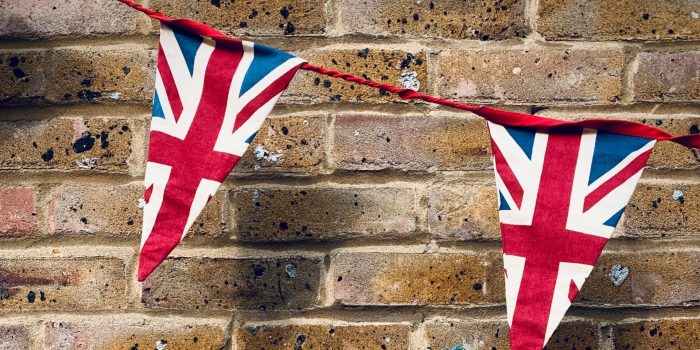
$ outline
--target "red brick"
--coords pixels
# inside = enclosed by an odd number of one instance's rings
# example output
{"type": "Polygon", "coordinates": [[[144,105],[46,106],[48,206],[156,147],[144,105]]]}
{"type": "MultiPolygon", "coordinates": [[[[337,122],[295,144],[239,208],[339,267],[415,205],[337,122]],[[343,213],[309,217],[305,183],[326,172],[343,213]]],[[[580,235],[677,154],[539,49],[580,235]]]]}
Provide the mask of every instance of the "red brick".
{"type": "Polygon", "coordinates": [[[651,251],[636,250],[632,252],[605,252],[596,264],[596,266],[584,285],[574,304],[579,303],[612,306],[650,305],[657,306],[676,306],[694,302],[700,298],[700,281],[697,277],[700,273],[700,265],[689,263],[700,260],[700,254],[696,251],[675,251],[667,248],[667,250],[651,251]],[[625,274],[617,274],[619,286],[615,286],[610,275],[614,265],[620,265],[619,269],[627,269],[628,273],[626,278],[622,278],[625,274]]]}
{"type": "Polygon", "coordinates": [[[37,233],[36,214],[36,192],[35,188],[11,187],[0,188],[0,237],[18,237],[29,236],[37,233]]]}
{"type": "Polygon", "coordinates": [[[98,310],[123,308],[126,303],[126,267],[124,261],[111,257],[55,258],[44,258],[29,257],[25,258],[0,258],[0,296],[0,310],[10,311],[33,310],[98,310]]]}
{"type": "Polygon", "coordinates": [[[377,170],[390,169],[413,170],[480,170],[491,166],[489,141],[486,125],[481,119],[450,116],[395,116],[372,114],[353,114],[338,114],[335,125],[334,157],[337,168],[351,170],[377,170]]]}
{"type": "Polygon", "coordinates": [[[504,302],[504,287],[501,254],[493,251],[489,253],[438,253],[432,254],[377,252],[339,253],[332,262],[334,266],[333,273],[335,284],[334,298],[345,305],[488,305],[504,302]]]}
{"type": "MultiPolygon", "coordinates": [[[[634,101],[663,102],[700,102],[700,51],[687,51],[685,52],[641,52],[637,57],[633,67],[634,101]]],[[[696,21],[700,27],[700,21],[696,21]]]]}
{"type": "Polygon", "coordinates": [[[700,320],[696,318],[672,318],[674,319],[639,320],[641,321],[620,323],[613,326],[612,336],[615,349],[653,350],[660,349],[689,349],[696,348],[700,341],[700,320]]]}
{"type": "Polygon", "coordinates": [[[115,1],[107,0],[92,1],[88,2],[72,0],[57,2],[50,2],[39,0],[29,0],[25,1],[12,1],[0,3],[0,33],[0,37],[17,39],[22,38],[32,39],[65,36],[75,37],[80,36],[126,35],[137,34],[143,32],[149,24],[146,16],[115,1]]]}
{"type": "Polygon", "coordinates": [[[273,310],[295,310],[312,308],[317,305],[322,264],[321,259],[293,256],[274,258],[188,258],[180,257],[167,259],[143,284],[142,301],[147,308],[200,310],[223,309],[272,311],[273,310]]]}
{"type": "Polygon", "coordinates": [[[498,209],[495,184],[464,181],[448,181],[437,183],[430,187],[428,193],[428,223],[431,236],[441,240],[500,240],[498,209]]]}
{"type": "Polygon", "coordinates": [[[61,117],[47,120],[0,122],[0,169],[19,170],[63,170],[128,173],[130,166],[139,167],[132,163],[132,146],[141,135],[135,134],[144,128],[142,121],[107,117],[83,118],[65,118],[61,117]]]}
{"type": "Polygon", "coordinates": [[[333,322],[329,320],[327,324],[317,325],[319,324],[308,325],[304,324],[292,325],[269,324],[263,323],[249,323],[235,330],[235,336],[238,350],[265,349],[362,349],[409,349],[410,326],[406,324],[379,323],[381,324],[333,322]]]}
{"type": "Polygon", "coordinates": [[[437,66],[439,77],[437,83],[437,94],[443,97],[469,101],[554,104],[589,103],[603,104],[618,101],[622,91],[621,77],[624,66],[624,55],[621,49],[566,49],[550,48],[514,49],[475,49],[469,50],[455,49],[445,50],[440,54],[437,66]]]}
{"type": "Polygon", "coordinates": [[[398,0],[373,0],[365,1],[343,0],[340,4],[341,25],[346,32],[376,35],[401,35],[425,37],[439,37],[455,39],[497,40],[515,37],[524,37],[527,32],[524,15],[525,1],[508,0],[491,3],[459,0],[406,2],[398,0]]]}
{"type": "MultiPolygon", "coordinates": [[[[139,315],[121,314],[117,317],[106,315],[102,317],[82,317],[65,320],[58,320],[47,322],[44,328],[44,340],[43,349],[50,350],[77,349],[101,349],[106,350],[129,349],[158,349],[158,344],[165,345],[164,349],[223,349],[227,343],[227,320],[218,320],[214,318],[200,319],[189,318],[153,317],[139,315]]],[[[52,321],[58,317],[49,317],[52,321]]]]}
{"type": "Polygon", "coordinates": [[[375,187],[362,186],[342,187],[266,187],[234,189],[232,195],[234,210],[235,233],[238,240],[259,242],[270,241],[329,240],[339,240],[364,237],[381,239],[403,237],[415,235],[417,215],[415,190],[411,188],[375,187]]]}
{"type": "MultiPolygon", "coordinates": [[[[103,235],[115,237],[141,237],[143,211],[139,207],[139,199],[143,197],[143,185],[135,184],[117,186],[90,186],[84,185],[78,186],[66,185],[57,187],[52,190],[48,211],[49,228],[51,233],[69,235],[103,235]]],[[[227,222],[223,213],[228,209],[225,191],[221,191],[208,203],[188,233],[188,237],[193,236],[215,237],[223,235],[227,222]]]]}
{"type": "Polygon", "coordinates": [[[585,1],[571,0],[543,0],[538,3],[537,24],[537,31],[549,40],[641,40],[695,40],[700,39],[700,21],[693,17],[700,13],[700,6],[696,3],[676,0],[668,1],[640,0],[626,0],[618,1],[596,0],[585,1]]]}

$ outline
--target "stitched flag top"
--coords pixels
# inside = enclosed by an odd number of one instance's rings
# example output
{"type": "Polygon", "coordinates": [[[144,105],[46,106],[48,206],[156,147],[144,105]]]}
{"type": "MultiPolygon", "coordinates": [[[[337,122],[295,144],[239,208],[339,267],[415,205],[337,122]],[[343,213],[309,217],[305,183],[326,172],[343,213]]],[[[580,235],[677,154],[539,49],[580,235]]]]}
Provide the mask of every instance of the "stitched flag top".
{"type": "Polygon", "coordinates": [[[499,202],[508,317],[512,350],[542,349],[556,328],[592,270],[606,243],[612,234],[632,194],[655,144],[655,140],[581,128],[541,131],[535,129],[508,127],[489,122],[499,202]]]}
{"type": "Polygon", "coordinates": [[[162,23],[161,28],[148,156],[144,184],[146,188],[143,227],[139,261],[138,278],[141,282],[164,260],[185,235],[204,207],[241,157],[303,60],[288,53],[255,43],[227,38],[201,36],[179,27],[177,23],[162,23]]]}

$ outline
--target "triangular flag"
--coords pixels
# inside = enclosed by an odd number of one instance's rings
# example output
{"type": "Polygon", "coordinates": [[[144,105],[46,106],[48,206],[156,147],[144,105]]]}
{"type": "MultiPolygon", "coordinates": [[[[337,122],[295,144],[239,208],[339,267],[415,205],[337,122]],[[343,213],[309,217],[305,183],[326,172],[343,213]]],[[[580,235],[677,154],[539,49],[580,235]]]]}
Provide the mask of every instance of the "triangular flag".
{"type": "Polygon", "coordinates": [[[212,29],[196,22],[185,20],[170,20],[159,14],[148,14],[155,18],[162,16],[148,156],[145,174],[145,202],[141,249],[139,257],[138,280],[143,281],[168,255],[186,234],[204,207],[244,153],[265,119],[301,64],[305,61],[288,53],[258,44],[226,37],[212,29]]]}
{"type": "Polygon", "coordinates": [[[592,270],[605,245],[612,234],[632,194],[646,164],[656,140],[649,138],[617,134],[605,131],[580,127],[566,127],[543,129],[507,126],[488,122],[492,143],[503,245],[504,270],[506,277],[506,298],[512,350],[531,350],[542,349],[556,328],[592,270]]]}

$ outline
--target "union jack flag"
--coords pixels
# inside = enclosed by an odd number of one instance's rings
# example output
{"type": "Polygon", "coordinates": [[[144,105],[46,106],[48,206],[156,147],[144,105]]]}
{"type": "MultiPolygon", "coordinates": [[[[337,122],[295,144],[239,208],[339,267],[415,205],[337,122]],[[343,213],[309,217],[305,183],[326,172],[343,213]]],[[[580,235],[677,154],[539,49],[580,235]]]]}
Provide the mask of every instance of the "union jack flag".
{"type": "Polygon", "coordinates": [[[223,37],[203,37],[176,26],[161,23],[154,97],[148,156],[145,174],[145,205],[138,275],[138,280],[143,281],[167,256],[186,234],[202,210],[248,147],[261,125],[304,60],[287,53],[260,44],[223,37]]]}
{"type": "Polygon", "coordinates": [[[620,218],[633,192],[654,145],[655,140],[580,128],[556,129],[548,131],[504,126],[489,122],[499,201],[499,213],[502,235],[507,308],[512,350],[542,349],[554,331],[584,283],[620,218]]]}

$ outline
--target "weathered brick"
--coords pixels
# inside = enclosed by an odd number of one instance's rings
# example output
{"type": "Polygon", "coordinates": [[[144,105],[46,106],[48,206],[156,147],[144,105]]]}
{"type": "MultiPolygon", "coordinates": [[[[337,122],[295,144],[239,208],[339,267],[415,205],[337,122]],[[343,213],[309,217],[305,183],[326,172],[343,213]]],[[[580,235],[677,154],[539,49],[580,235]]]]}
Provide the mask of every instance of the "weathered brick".
{"type": "Polygon", "coordinates": [[[36,189],[27,187],[7,187],[5,188],[0,188],[0,237],[21,237],[33,235],[37,232],[36,213],[36,189]]]}
{"type": "Polygon", "coordinates": [[[86,2],[73,0],[57,2],[50,2],[39,0],[30,0],[26,1],[9,1],[0,3],[0,37],[17,39],[22,38],[44,38],[58,36],[72,36],[128,35],[140,33],[149,25],[146,16],[133,10],[122,4],[109,0],[103,0],[86,2]]]}
{"type": "Polygon", "coordinates": [[[126,268],[124,262],[117,258],[106,257],[68,258],[26,258],[0,258],[0,310],[80,310],[115,309],[124,307],[126,303],[126,268]]]}
{"type": "Polygon", "coordinates": [[[691,349],[696,347],[700,342],[700,320],[696,319],[681,319],[676,318],[670,319],[651,320],[617,324],[613,326],[613,343],[616,349],[652,350],[659,349],[691,349]]]}
{"type": "Polygon", "coordinates": [[[142,122],[137,120],[106,118],[56,118],[48,120],[0,122],[0,169],[25,170],[45,169],[58,170],[85,170],[126,173],[129,171],[129,159],[132,153],[131,146],[134,139],[133,130],[141,128],[142,122]]]}
{"type": "Polygon", "coordinates": [[[700,23],[695,16],[700,12],[700,5],[693,1],[675,0],[668,1],[638,0],[609,1],[603,0],[584,1],[574,0],[541,0],[538,5],[537,24],[537,31],[549,40],[568,40],[572,39],[605,40],[689,40],[700,38],[700,23]]]}
{"type": "MultiPolygon", "coordinates": [[[[50,231],[55,234],[103,234],[111,236],[130,237],[141,237],[143,211],[139,207],[139,199],[143,197],[143,187],[138,184],[112,186],[81,186],[65,185],[54,188],[51,193],[51,201],[49,205],[49,221],[50,231]]],[[[188,237],[193,236],[222,236],[226,226],[226,220],[223,212],[227,210],[226,191],[220,191],[209,202],[188,233],[188,237]]]]}
{"type": "Polygon", "coordinates": [[[448,181],[435,184],[428,191],[428,223],[431,235],[438,239],[445,240],[462,240],[485,239],[491,240],[500,239],[500,233],[496,192],[495,184],[491,183],[484,184],[471,182],[448,181]]]}
{"type": "Polygon", "coordinates": [[[30,349],[32,346],[30,335],[31,330],[28,326],[14,325],[0,325],[0,350],[21,350],[30,349]]]}
{"type": "Polygon", "coordinates": [[[311,325],[247,324],[235,331],[238,350],[265,349],[396,349],[409,349],[410,324],[380,324],[348,323],[334,324],[330,323],[323,325],[311,325]]]}
{"type": "Polygon", "coordinates": [[[200,21],[228,34],[239,35],[243,34],[262,35],[314,35],[323,34],[326,30],[326,6],[324,0],[297,0],[293,1],[271,0],[264,0],[251,2],[217,1],[219,0],[193,2],[186,0],[171,1],[159,0],[151,0],[149,6],[155,9],[163,11],[173,18],[189,18],[200,21]]]}
{"type": "Polygon", "coordinates": [[[282,118],[268,118],[263,125],[249,148],[235,168],[235,172],[301,173],[308,174],[318,173],[324,158],[325,117],[316,115],[317,116],[290,116],[282,118]]]}
{"type": "Polygon", "coordinates": [[[142,300],[147,308],[190,309],[247,309],[264,311],[269,310],[294,310],[311,308],[317,304],[322,265],[321,259],[291,256],[275,258],[171,258],[165,261],[143,284],[142,300]]]}
{"type": "Polygon", "coordinates": [[[361,2],[350,0],[342,0],[340,9],[342,26],[345,31],[375,35],[402,35],[436,37],[459,39],[500,40],[515,37],[524,37],[527,33],[524,15],[525,1],[509,0],[492,3],[456,0],[415,2],[369,0],[361,2]]]}
{"type": "Polygon", "coordinates": [[[666,306],[679,305],[700,299],[700,281],[697,277],[700,272],[700,265],[687,263],[700,260],[700,253],[693,251],[638,251],[632,252],[614,252],[604,253],[586,282],[577,298],[577,302],[582,302],[586,304],[601,304],[618,306],[629,305],[662,305],[666,306]],[[611,275],[614,265],[621,265],[615,269],[616,273],[611,275]],[[614,286],[613,279],[620,285],[614,286]],[[629,272],[624,279],[625,271],[629,272]]]}
{"type": "Polygon", "coordinates": [[[45,52],[41,50],[16,50],[6,51],[4,50],[0,52],[0,85],[3,87],[0,91],[0,104],[5,105],[20,104],[36,100],[40,100],[44,98],[46,94],[46,87],[44,73],[45,52]]]}
{"type": "MultiPolygon", "coordinates": [[[[639,101],[668,102],[700,102],[700,51],[687,51],[685,52],[645,52],[639,53],[633,66],[634,100],[639,101]]],[[[695,20],[699,27],[700,21],[695,20]]]]}
{"type": "Polygon", "coordinates": [[[420,304],[443,305],[482,305],[504,302],[504,287],[501,254],[496,252],[475,254],[471,253],[439,253],[433,254],[374,252],[367,253],[339,253],[334,260],[335,299],[346,305],[409,305],[420,304]]]}
{"type": "Polygon", "coordinates": [[[671,236],[675,237],[690,236],[697,236],[700,232],[700,185],[696,183],[660,183],[642,181],[638,185],[625,211],[624,234],[629,236],[654,237],[662,237],[671,236]]]}
{"type": "MultiPolygon", "coordinates": [[[[445,320],[433,320],[426,322],[425,331],[429,349],[509,349],[509,329],[506,321],[496,322],[447,319],[445,320]]],[[[598,325],[584,321],[565,321],[559,325],[544,349],[549,350],[563,350],[578,349],[597,350],[600,336],[598,325]]]]}
{"type": "Polygon", "coordinates": [[[133,349],[223,349],[227,343],[227,322],[210,318],[206,319],[178,318],[163,318],[147,317],[127,314],[116,317],[107,316],[102,318],[92,317],[84,317],[77,320],[58,320],[46,323],[44,329],[44,340],[43,349],[50,350],[75,349],[102,349],[106,350],[133,349]]]}
{"type": "MultiPolygon", "coordinates": [[[[396,86],[401,86],[400,79],[402,73],[408,74],[415,72],[417,81],[420,82],[420,91],[425,91],[428,86],[427,79],[426,56],[424,52],[408,52],[400,50],[373,48],[344,49],[340,50],[332,49],[322,49],[298,53],[300,57],[307,59],[309,63],[343,71],[372,80],[396,86]]],[[[353,101],[378,102],[396,101],[397,97],[388,97],[384,91],[320,75],[318,73],[300,70],[292,81],[289,88],[282,96],[280,101],[297,103],[302,102],[353,101]]]]}
{"type": "Polygon", "coordinates": [[[335,124],[334,155],[337,168],[353,170],[375,170],[390,169],[413,170],[472,170],[491,167],[489,140],[486,125],[483,120],[475,118],[421,116],[396,116],[352,113],[338,115],[335,124]]]}
{"type": "Polygon", "coordinates": [[[472,101],[501,101],[517,103],[607,103],[618,100],[621,93],[621,80],[624,63],[624,55],[621,49],[577,49],[540,48],[536,49],[495,49],[463,50],[457,49],[447,50],[440,54],[438,65],[438,95],[448,98],[472,101]]]}
{"type": "Polygon", "coordinates": [[[414,189],[408,188],[374,187],[359,187],[327,187],[242,188],[234,190],[232,196],[233,200],[237,239],[246,241],[334,240],[361,237],[386,238],[397,237],[406,237],[416,231],[416,194],[414,189]]]}
{"type": "Polygon", "coordinates": [[[150,103],[153,96],[153,86],[155,70],[155,51],[144,45],[130,44],[96,47],[72,47],[56,49],[50,52],[50,58],[47,63],[49,68],[47,85],[48,93],[48,99],[54,102],[72,102],[81,101],[88,102],[125,101],[150,103]]]}

